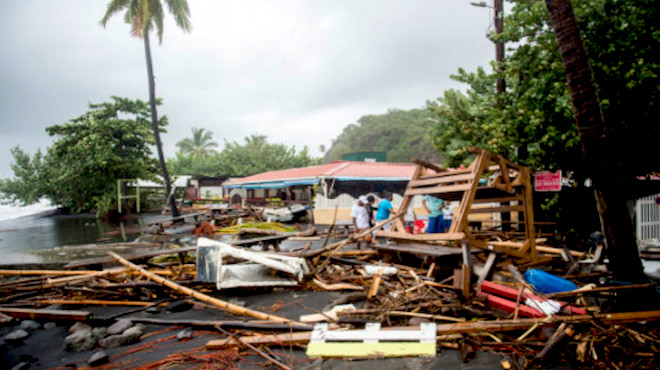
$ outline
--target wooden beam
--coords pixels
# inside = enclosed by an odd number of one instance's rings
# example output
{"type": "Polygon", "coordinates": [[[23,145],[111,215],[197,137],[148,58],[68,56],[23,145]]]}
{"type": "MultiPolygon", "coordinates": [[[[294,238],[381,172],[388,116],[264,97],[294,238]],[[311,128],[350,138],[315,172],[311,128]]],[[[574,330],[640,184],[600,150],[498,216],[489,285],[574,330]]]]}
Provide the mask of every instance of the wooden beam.
{"type": "Polygon", "coordinates": [[[474,177],[472,181],[469,189],[465,191],[457,211],[454,212],[454,216],[449,231],[452,233],[461,232],[467,229],[468,223],[468,211],[471,207],[479,185],[479,179],[485,168],[487,167],[490,160],[490,154],[486,151],[482,151],[471,165],[474,177]]]}
{"type": "Polygon", "coordinates": [[[233,314],[250,316],[258,319],[271,321],[275,322],[286,323],[301,324],[292,320],[274,315],[268,314],[236,305],[210,296],[180,285],[150,272],[145,269],[130,262],[116,253],[110,251],[108,254],[118,261],[118,262],[127,267],[137,271],[142,275],[160,284],[168,287],[176,291],[193,297],[197,299],[214,305],[224,309],[233,314]]]}
{"type": "Polygon", "coordinates": [[[471,180],[473,177],[473,175],[469,173],[459,174],[448,176],[430,178],[415,180],[410,182],[410,186],[413,187],[427,186],[434,185],[451,183],[456,182],[463,182],[471,180]]]}
{"type": "Polygon", "coordinates": [[[92,313],[88,311],[62,310],[46,309],[11,308],[0,307],[0,313],[2,313],[20,319],[32,319],[55,320],[80,321],[85,321],[92,317],[92,313]]]}
{"type": "Polygon", "coordinates": [[[412,158],[412,162],[420,166],[433,170],[437,172],[446,172],[447,170],[441,167],[434,164],[417,158],[412,158]]]}
{"type": "Polygon", "coordinates": [[[481,208],[471,208],[469,211],[470,214],[487,213],[494,213],[515,212],[524,211],[524,206],[520,205],[512,205],[510,206],[485,207],[481,208]]]}
{"type": "MultiPolygon", "coordinates": [[[[593,321],[605,324],[613,324],[633,322],[655,321],[660,320],[660,310],[652,311],[626,312],[605,314],[557,316],[541,318],[533,318],[513,320],[494,320],[472,321],[460,323],[436,324],[436,335],[463,334],[486,332],[492,333],[510,331],[525,330],[533,326],[552,326],[562,322],[571,323],[588,323],[593,321]]],[[[275,335],[260,335],[240,337],[241,341],[250,343],[267,345],[271,344],[282,345],[308,343],[311,337],[311,330],[306,332],[290,333],[275,335]]],[[[232,338],[224,338],[207,342],[206,349],[221,349],[231,346],[240,345],[232,338]]],[[[383,328],[383,330],[394,329],[402,329],[406,327],[394,327],[390,328],[383,328]]]]}
{"type": "Polygon", "coordinates": [[[388,238],[397,239],[419,241],[450,241],[461,240],[465,238],[465,234],[461,232],[459,233],[448,233],[426,234],[409,234],[404,232],[384,231],[378,231],[375,235],[388,238]]]}
{"type": "Polygon", "coordinates": [[[461,184],[459,185],[455,185],[443,186],[441,185],[433,187],[412,189],[408,191],[406,191],[406,195],[428,195],[441,194],[463,192],[472,189],[472,184],[461,184]]]}

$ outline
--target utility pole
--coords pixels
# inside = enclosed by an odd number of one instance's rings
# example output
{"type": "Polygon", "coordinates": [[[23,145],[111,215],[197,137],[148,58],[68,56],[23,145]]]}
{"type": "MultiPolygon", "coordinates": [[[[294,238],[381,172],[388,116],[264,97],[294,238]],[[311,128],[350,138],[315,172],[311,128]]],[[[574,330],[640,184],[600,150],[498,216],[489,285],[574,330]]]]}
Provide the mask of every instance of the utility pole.
{"type": "MultiPolygon", "coordinates": [[[[504,95],[506,88],[505,80],[503,75],[504,69],[505,46],[501,37],[503,32],[503,19],[504,13],[503,4],[503,0],[493,0],[493,7],[492,5],[494,20],[495,32],[497,36],[497,41],[495,44],[495,61],[496,61],[498,77],[496,83],[497,100],[499,105],[504,103],[504,95]]],[[[502,231],[509,231],[511,227],[510,223],[511,218],[509,213],[501,213],[502,227],[502,231]]],[[[527,148],[523,146],[518,146],[518,158],[527,157],[527,148]]],[[[491,8],[484,2],[480,2],[478,3],[472,2],[471,5],[480,7],[491,8]]],[[[522,219],[523,215],[520,211],[519,214],[519,227],[524,224],[522,219]]],[[[502,202],[501,206],[510,206],[510,202],[502,202]]],[[[524,128],[521,128],[520,136],[524,133],[524,128]]]]}
{"type": "MultiPolygon", "coordinates": [[[[498,39],[495,45],[495,51],[496,61],[498,68],[498,72],[501,73],[504,71],[504,54],[505,56],[504,42],[500,39],[503,31],[503,0],[494,0],[493,6],[494,12],[494,21],[495,29],[498,39]]],[[[501,74],[497,80],[497,95],[505,93],[505,81],[501,74]]]]}

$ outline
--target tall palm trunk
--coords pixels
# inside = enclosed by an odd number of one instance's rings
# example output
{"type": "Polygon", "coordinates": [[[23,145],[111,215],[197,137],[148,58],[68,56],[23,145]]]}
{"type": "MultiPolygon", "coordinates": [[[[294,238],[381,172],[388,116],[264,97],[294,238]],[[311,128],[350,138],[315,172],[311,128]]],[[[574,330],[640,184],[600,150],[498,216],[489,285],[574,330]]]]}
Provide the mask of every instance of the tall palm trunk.
{"type": "Polygon", "coordinates": [[[167,201],[170,206],[171,212],[173,217],[178,217],[179,214],[174,197],[172,193],[172,188],[168,171],[163,153],[159,130],[157,110],[155,94],[155,85],[149,39],[149,30],[147,29],[143,35],[149,83],[149,92],[151,116],[152,125],[160,166],[165,184],[167,201]]]}
{"type": "Polygon", "coordinates": [[[626,203],[625,181],[621,171],[611,159],[616,151],[609,147],[602,115],[597,94],[588,60],[584,50],[578,27],[570,0],[546,0],[546,5],[559,47],[568,81],[585,164],[589,175],[592,179],[603,231],[606,238],[610,267],[618,279],[635,282],[645,280],[637,248],[633,225],[626,203]]]}

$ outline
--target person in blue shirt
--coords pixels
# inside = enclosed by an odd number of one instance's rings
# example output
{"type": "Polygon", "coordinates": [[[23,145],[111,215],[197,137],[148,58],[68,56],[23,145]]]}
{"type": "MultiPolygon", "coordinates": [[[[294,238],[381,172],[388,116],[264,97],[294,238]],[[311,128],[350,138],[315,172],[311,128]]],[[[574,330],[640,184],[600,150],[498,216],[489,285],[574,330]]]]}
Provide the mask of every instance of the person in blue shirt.
{"type": "MultiPolygon", "coordinates": [[[[375,217],[377,223],[386,220],[390,217],[392,206],[391,202],[392,200],[392,192],[384,192],[383,197],[378,204],[377,213],[375,217]]],[[[391,227],[391,222],[383,226],[383,230],[389,231],[391,227]]]]}
{"type": "Polygon", "coordinates": [[[439,233],[443,231],[444,221],[443,213],[442,209],[443,209],[445,205],[445,201],[439,198],[429,195],[425,195],[422,202],[425,208],[429,214],[427,230],[427,233],[439,233]]]}

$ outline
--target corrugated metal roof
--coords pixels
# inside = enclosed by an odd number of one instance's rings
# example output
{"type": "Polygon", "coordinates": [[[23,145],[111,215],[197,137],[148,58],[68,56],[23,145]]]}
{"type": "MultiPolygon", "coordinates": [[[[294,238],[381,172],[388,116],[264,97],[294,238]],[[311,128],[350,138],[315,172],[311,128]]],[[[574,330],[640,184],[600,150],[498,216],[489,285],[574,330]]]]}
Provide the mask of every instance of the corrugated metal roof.
{"type": "Polygon", "coordinates": [[[394,181],[409,180],[413,175],[416,165],[411,163],[371,162],[337,161],[321,164],[321,165],[266,172],[226,182],[225,185],[232,185],[289,180],[328,178],[360,178],[365,179],[376,178],[382,181],[394,181]]]}

